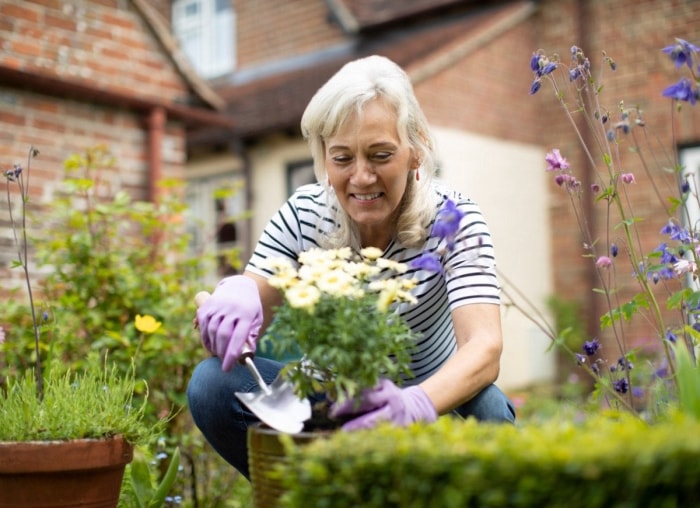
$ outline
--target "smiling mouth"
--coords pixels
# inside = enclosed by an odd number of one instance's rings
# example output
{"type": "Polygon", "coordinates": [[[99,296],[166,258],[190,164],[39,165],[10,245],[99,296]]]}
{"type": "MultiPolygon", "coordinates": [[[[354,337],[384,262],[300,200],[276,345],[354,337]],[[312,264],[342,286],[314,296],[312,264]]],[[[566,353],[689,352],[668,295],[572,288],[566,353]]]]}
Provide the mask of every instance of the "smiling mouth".
{"type": "Polygon", "coordinates": [[[353,194],[352,196],[356,199],[360,201],[370,201],[375,199],[381,196],[382,195],[381,191],[376,193],[366,194],[353,194]]]}

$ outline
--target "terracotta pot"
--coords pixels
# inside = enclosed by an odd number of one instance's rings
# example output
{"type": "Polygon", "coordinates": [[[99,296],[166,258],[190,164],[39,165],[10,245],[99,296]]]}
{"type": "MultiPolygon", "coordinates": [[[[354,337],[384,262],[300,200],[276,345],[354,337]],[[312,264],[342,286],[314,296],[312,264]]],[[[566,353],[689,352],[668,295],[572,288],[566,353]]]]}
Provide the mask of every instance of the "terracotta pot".
{"type": "Polygon", "coordinates": [[[117,508],[125,466],[133,459],[133,446],[119,437],[107,439],[86,439],[66,441],[0,442],[0,508],[29,508],[33,507],[52,508],[82,507],[107,508],[117,508]]]}
{"type": "MultiPolygon", "coordinates": [[[[255,508],[272,508],[277,507],[279,499],[284,492],[281,481],[270,474],[277,464],[284,462],[286,458],[284,447],[279,438],[281,433],[263,424],[256,424],[249,427],[248,432],[248,442],[249,464],[253,494],[255,508]]],[[[315,439],[324,438],[330,435],[330,431],[320,431],[318,432],[304,432],[290,436],[296,444],[307,444],[315,439]]]]}

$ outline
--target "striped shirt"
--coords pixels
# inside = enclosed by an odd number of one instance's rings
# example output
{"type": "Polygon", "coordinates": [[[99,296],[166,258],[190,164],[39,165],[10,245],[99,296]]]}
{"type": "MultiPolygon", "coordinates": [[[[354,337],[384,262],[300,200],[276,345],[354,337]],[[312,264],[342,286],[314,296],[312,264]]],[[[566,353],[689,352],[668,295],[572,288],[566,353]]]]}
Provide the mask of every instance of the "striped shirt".
{"type": "MultiPolygon", "coordinates": [[[[412,352],[411,370],[414,377],[406,380],[406,384],[416,384],[431,376],[456,352],[456,340],[450,310],[466,304],[482,303],[499,304],[500,294],[495,268],[494,250],[487,225],[479,208],[475,203],[456,192],[442,188],[435,184],[433,189],[439,196],[434,216],[429,226],[430,230],[441,205],[450,198],[464,214],[456,240],[456,249],[439,254],[444,273],[410,269],[405,276],[417,278],[418,283],[412,292],[417,299],[417,304],[402,304],[398,311],[417,336],[417,343],[412,352]]],[[[324,188],[318,184],[310,184],[299,188],[271,219],[265,228],[246,269],[267,278],[272,274],[261,267],[261,261],[270,257],[287,257],[296,267],[299,253],[319,246],[319,236],[338,227],[334,221],[324,188]]],[[[383,257],[399,262],[409,264],[425,251],[444,251],[444,242],[440,245],[437,238],[429,237],[422,248],[406,248],[393,240],[384,251],[383,257]]]]}

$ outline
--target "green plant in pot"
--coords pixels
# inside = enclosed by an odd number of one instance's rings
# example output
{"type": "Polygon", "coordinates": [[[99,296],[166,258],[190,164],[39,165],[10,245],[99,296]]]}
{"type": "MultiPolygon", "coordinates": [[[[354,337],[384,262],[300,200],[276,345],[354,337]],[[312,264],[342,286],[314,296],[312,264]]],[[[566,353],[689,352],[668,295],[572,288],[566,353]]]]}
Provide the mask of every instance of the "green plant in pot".
{"type": "Polygon", "coordinates": [[[282,305],[277,308],[275,318],[263,339],[278,356],[303,351],[302,357],[287,364],[280,374],[290,379],[297,397],[311,397],[322,392],[326,396],[316,404],[307,428],[335,428],[340,423],[327,415],[328,401],[339,403],[358,398],[364,390],[373,388],[383,378],[400,383],[411,375],[408,367],[414,334],[400,316],[401,305],[410,305],[416,300],[409,291],[416,285],[414,280],[401,276],[407,269],[406,265],[382,258],[381,250],[371,247],[362,250],[358,257],[348,248],[330,250],[314,249],[301,253],[297,270],[286,259],[271,259],[268,266],[275,274],[269,278],[270,285],[279,289],[284,297],[282,305]]]}
{"type": "Polygon", "coordinates": [[[133,459],[133,446],[146,443],[158,429],[145,421],[146,401],[137,402],[134,396],[140,383],[134,376],[134,365],[127,373],[120,370],[105,355],[89,354],[78,371],[66,367],[59,351],[54,351],[51,335],[63,333],[61,329],[56,328],[47,304],[37,305],[30,272],[27,214],[29,199],[29,174],[32,160],[39,152],[31,147],[26,167],[17,165],[5,172],[8,211],[18,257],[12,267],[21,269],[26,285],[31,317],[24,326],[0,324],[0,344],[23,339],[31,332],[32,345],[22,350],[27,353],[23,365],[3,371],[9,373],[0,384],[0,507],[63,507],[83,505],[98,507],[117,507],[125,465],[133,459]],[[18,212],[13,207],[13,198],[19,198],[18,212]]]}

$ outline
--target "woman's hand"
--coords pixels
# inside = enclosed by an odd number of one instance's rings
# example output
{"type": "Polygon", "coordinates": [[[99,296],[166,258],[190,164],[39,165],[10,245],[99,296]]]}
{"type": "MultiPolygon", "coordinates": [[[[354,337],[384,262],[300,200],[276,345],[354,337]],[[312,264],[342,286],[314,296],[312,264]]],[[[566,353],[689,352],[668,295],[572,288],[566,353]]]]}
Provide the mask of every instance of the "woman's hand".
{"type": "Polygon", "coordinates": [[[222,280],[211,295],[198,307],[196,321],[200,331],[202,342],[206,349],[222,360],[222,367],[223,371],[229,371],[238,360],[246,347],[253,354],[256,349],[256,342],[263,320],[263,312],[257,284],[250,278],[239,274],[222,280]]]}
{"type": "Polygon", "coordinates": [[[334,418],[355,415],[359,415],[342,426],[342,430],[353,430],[373,427],[379,423],[385,421],[391,422],[399,426],[406,426],[416,421],[434,422],[438,415],[432,402],[420,386],[413,386],[401,389],[387,379],[382,379],[376,387],[363,393],[359,405],[353,400],[349,400],[337,405],[332,406],[330,415],[334,418]]]}

